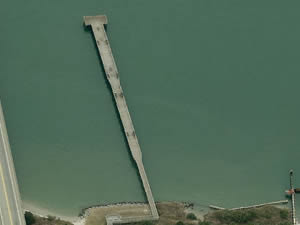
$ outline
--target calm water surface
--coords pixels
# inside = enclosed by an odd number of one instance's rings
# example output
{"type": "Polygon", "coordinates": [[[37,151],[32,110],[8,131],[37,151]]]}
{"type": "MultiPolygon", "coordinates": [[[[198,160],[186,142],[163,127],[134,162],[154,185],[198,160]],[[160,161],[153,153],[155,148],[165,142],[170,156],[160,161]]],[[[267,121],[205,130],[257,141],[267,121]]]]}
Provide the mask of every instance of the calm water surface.
{"type": "Polygon", "coordinates": [[[50,1],[26,0],[3,1],[0,8],[0,94],[4,109],[22,197],[25,202],[65,215],[77,215],[81,208],[94,204],[145,200],[135,167],[130,157],[110,92],[96,50],[91,32],[83,26],[82,15],[107,14],[109,21],[107,31],[119,70],[123,87],[142,148],[145,165],[156,201],[173,200],[193,201],[200,205],[211,204],[230,207],[284,199],[284,190],[288,188],[288,169],[295,168],[296,184],[300,185],[300,119],[299,87],[300,57],[300,2],[264,1],[230,1],[169,0],[164,1],[126,0],[50,1]]]}

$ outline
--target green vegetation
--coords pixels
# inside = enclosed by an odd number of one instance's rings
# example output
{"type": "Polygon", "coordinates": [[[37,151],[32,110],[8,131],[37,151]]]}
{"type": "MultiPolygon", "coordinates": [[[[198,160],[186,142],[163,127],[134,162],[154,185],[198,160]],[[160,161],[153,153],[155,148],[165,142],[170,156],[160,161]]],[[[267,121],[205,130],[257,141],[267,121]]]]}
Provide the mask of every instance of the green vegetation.
{"type": "Polygon", "coordinates": [[[211,223],[209,222],[204,221],[200,221],[198,225],[211,225],[211,223]]]}
{"type": "Polygon", "coordinates": [[[41,217],[34,215],[30,212],[26,212],[25,215],[25,217],[26,225],[73,225],[72,223],[61,220],[60,219],[53,216],[49,216],[46,218],[41,217]]]}
{"type": "MultiPolygon", "coordinates": [[[[228,210],[219,210],[206,214],[203,219],[201,214],[189,208],[184,203],[169,202],[165,203],[157,203],[156,205],[160,216],[158,221],[149,221],[126,224],[129,225],[290,225],[291,217],[289,209],[283,209],[271,206],[265,206],[265,207],[232,211],[228,210]]],[[[105,219],[105,215],[112,214],[121,214],[125,216],[130,216],[143,215],[146,209],[145,205],[137,205],[135,206],[118,206],[99,208],[92,211],[93,215],[89,214],[86,225],[106,225],[105,219]],[[91,220],[91,218],[97,218],[97,220],[91,220]]]]}
{"type": "Polygon", "coordinates": [[[27,225],[33,225],[36,221],[34,215],[30,212],[26,211],[25,214],[25,220],[27,225]]]}
{"type": "Polygon", "coordinates": [[[185,224],[181,221],[179,221],[175,224],[178,225],[183,225],[185,224]]]}
{"type": "Polygon", "coordinates": [[[232,211],[224,210],[226,211],[222,211],[215,213],[216,218],[222,223],[225,224],[237,223],[238,224],[244,224],[252,221],[257,218],[257,213],[254,211],[246,210],[248,211],[242,210],[232,211]]]}
{"type": "Polygon", "coordinates": [[[231,210],[220,210],[209,213],[206,216],[205,214],[203,222],[197,219],[196,215],[192,213],[185,213],[184,208],[180,208],[178,205],[172,204],[167,205],[161,204],[157,206],[160,214],[160,218],[159,221],[145,223],[136,223],[133,225],[291,225],[290,220],[290,212],[286,209],[282,209],[271,206],[267,206],[259,208],[229,211],[231,210]]]}
{"type": "Polygon", "coordinates": [[[154,225],[154,223],[150,221],[143,221],[145,222],[141,222],[140,225],[154,225]]]}
{"type": "Polygon", "coordinates": [[[284,210],[282,210],[281,209],[280,214],[281,219],[288,219],[289,214],[288,211],[284,210]]]}
{"type": "Polygon", "coordinates": [[[125,225],[156,225],[156,222],[148,221],[142,221],[144,222],[139,222],[129,223],[125,225]]]}
{"type": "Polygon", "coordinates": [[[197,218],[194,213],[188,213],[186,217],[187,219],[192,220],[197,220],[197,218]]]}
{"type": "MultiPolygon", "coordinates": [[[[230,210],[222,210],[211,213],[205,216],[204,222],[208,222],[208,224],[213,225],[291,225],[289,218],[289,211],[286,209],[280,209],[275,207],[269,206],[260,208],[243,210],[228,211],[230,210]]],[[[198,223],[201,225],[206,225],[204,224],[198,223]]]]}

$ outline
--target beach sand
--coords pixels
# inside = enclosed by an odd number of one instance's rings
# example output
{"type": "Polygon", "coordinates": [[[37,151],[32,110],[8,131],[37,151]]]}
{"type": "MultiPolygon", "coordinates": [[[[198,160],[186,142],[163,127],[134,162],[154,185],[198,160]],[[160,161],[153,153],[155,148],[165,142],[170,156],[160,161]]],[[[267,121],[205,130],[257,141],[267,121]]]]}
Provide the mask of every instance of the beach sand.
{"type": "Polygon", "coordinates": [[[79,217],[73,216],[75,217],[70,217],[62,215],[57,214],[59,213],[52,212],[49,210],[34,206],[35,205],[27,202],[23,202],[22,204],[24,211],[28,211],[32,213],[37,216],[41,217],[46,218],[50,215],[60,219],[66,221],[73,223],[75,225],[85,225],[85,220],[87,220],[83,217],[79,217]]]}

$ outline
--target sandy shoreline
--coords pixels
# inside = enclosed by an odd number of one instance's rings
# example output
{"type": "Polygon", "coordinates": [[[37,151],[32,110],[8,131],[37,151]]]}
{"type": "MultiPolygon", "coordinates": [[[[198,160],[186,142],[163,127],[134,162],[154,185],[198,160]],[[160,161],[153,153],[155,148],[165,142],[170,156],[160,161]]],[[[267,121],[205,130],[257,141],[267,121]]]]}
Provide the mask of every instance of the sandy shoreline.
{"type": "MultiPolygon", "coordinates": [[[[82,209],[79,215],[81,216],[73,216],[73,217],[61,215],[52,211],[39,207],[33,206],[35,205],[27,202],[23,202],[23,207],[24,211],[28,211],[36,215],[41,217],[46,218],[50,215],[60,219],[66,221],[73,223],[75,225],[85,225],[86,219],[89,215],[89,211],[101,208],[112,208],[116,207],[117,208],[121,206],[138,206],[147,205],[147,203],[141,202],[125,202],[115,203],[111,204],[95,205],[82,209]]],[[[194,204],[185,202],[179,202],[181,203],[185,205],[186,205],[186,209],[190,211],[191,210],[195,212],[193,208],[194,204]]],[[[197,214],[202,216],[207,213],[204,213],[198,212],[197,214]]],[[[178,202],[168,202],[171,203],[180,203],[178,202]]]]}
{"type": "MultiPolygon", "coordinates": [[[[70,222],[75,225],[96,224],[106,225],[106,215],[118,215],[124,217],[145,216],[150,215],[149,207],[147,203],[143,202],[124,202],[109,204],[95,205],[82,209],[78,216],[65,216],[43,208],[34,206],[34,204],[27,203],[26,201],[23,205],[24,210],[32,213],[37,216],[45,218],[49,216],[53,216],[61,220],[65,221],[70,222]]],[[[175,224],[177,220],[185,222],[187,213],[192,213],[196,216],[198,220],[203,221],[205,215],[212,211],[216,211],[205,206],[195,205],[193,203],[183,202],[172,201],[168,202],[155,202],[159,212],[162,213],[158,225],[165,225],[166,220],[172,223],[167,224],[175,224]]],[[[289,208],[285,205],[272,205],[278,208],[289,208]]]]}
{"type": "Polygon", "coordinates": [[[85,218],[83,217],[75,217],[77,216],[72,217],[61,215],[59,214],[46,209],[40,208],[42,207],[37,207],[32,204],[27,202],[23,202],[22,204],[24,211],[28,211],[40,217],[46,218],[50,215],[60,219],[66,221],[73,223],[75,225],[84,225],[85,223],[85,218]]]}

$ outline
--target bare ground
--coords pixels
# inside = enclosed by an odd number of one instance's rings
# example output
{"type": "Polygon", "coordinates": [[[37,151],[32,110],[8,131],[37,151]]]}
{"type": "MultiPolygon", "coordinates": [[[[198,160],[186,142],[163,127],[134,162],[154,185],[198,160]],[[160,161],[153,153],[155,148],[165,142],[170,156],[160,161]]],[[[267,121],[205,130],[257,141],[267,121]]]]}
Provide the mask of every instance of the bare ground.
{"type": "Polygon", "coordinates": [[[120,215],[125,217],[132,216],[137,216],[150,215],[150,210],[148,205],[146,204],[124,204],[120,205],[116,205],[100,207],[93,208],[88,210],[88,214],[86,218],[86,225],[106,225],[106,223],[105,216],[112,215],[120,215]]]}
{"type": "MultiPolygon", "coordinates": [[[[137,216],[150,215],[150,210],[147,204],[124,204],[126,205],[121,205],[101,207],[97,208],[89,209],[87,218],[86,219],[86,225],[106,225],[105,216],[110,215],[120,215],[125,217],[130,216],[137,216]]],[[[185,204],[181,203],[173,202],[165,202],[163,203],[156,203],[157,207],[160,217],[160,219],[154,224],[161,225],[173,225],[179,221],[190,224],[198,222],[186,219],[185,204]]]]}

